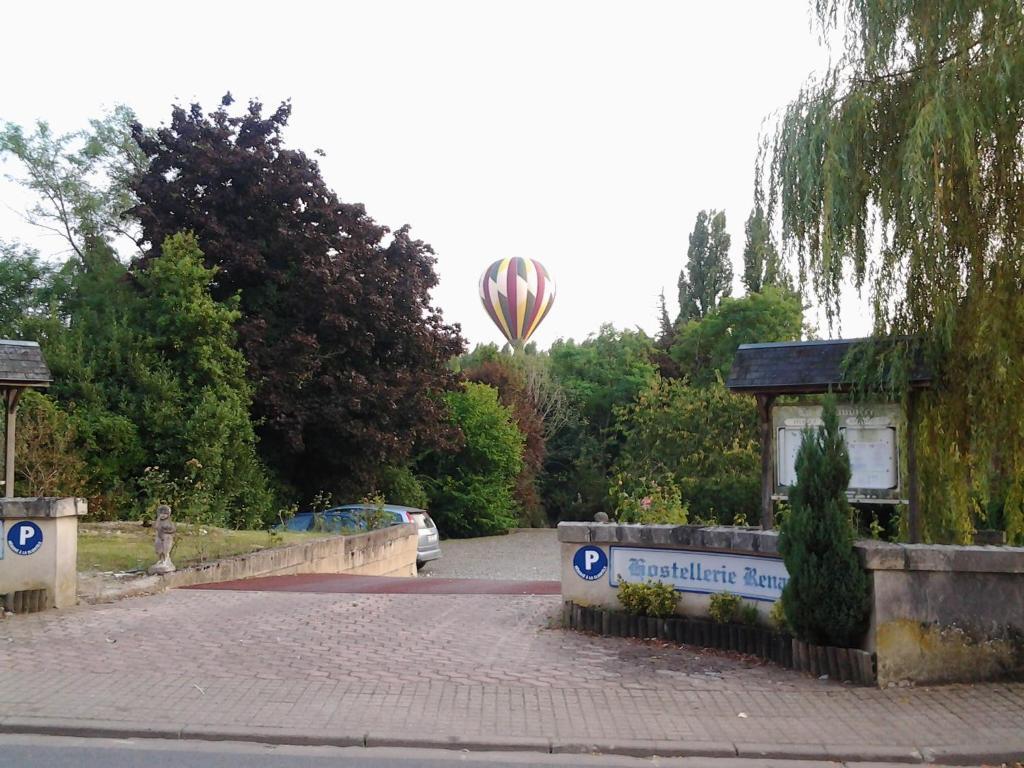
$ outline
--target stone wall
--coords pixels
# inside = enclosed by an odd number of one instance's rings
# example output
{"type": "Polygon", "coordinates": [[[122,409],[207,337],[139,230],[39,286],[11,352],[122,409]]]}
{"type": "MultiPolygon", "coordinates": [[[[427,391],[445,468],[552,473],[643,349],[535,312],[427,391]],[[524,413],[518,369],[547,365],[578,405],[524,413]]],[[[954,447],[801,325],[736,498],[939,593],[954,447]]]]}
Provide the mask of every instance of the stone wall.
{"type": "Polygon", "coordinates": [[[864,541],[856,545],[872,583],[871,621],[865,647],[876,653],[880,685],[903,680],[932,683],[989,680],[1007,678],[1024,679],[1024,548],[967,546],[901,545],[864,541]]]}
{"type": "Polygon", "coordinates": [[[129,596],[155,593],[170,588],[266,576],[327,573],[361,575],[405,577],[415,576],[418,535],[414,524],[404,524],[356,535],[327,537],[304,543],[263,550],[180,569],[167,575],[141,576],[112,586],[109,582],[82,582],[79,595],[86,602],[103,602],[129,596]]]}
{"type": "MultiPolygon", "coordinates": [[[[1024,679],[1024,548],[977,546],[906,545],[860,540],[855,546],[871,583],[870,623],[862,648],[876,655],[879,685],[908,680],[919,683],[1024,679]]],[[[680,553],[681,559],[720,555],[735,556],[741,563],[779,563],[777,532],[752,528],[562,523],[558,530],[561,552],[562,595],[565,603],[613,610],[619,608],[611,557],[612,549],[644,551],[672,550],[680,553]],[[578,574],[574,560],[584,547],[598,548],[608,559],[610,569],[599,578],[589,579],[578,574]]],[[[676,613],[697,617],[706,616],[711,596],[693,591],[681,591],[676,613]]],[[[765,620],[770,610],[771,599],[763,596],[754,602],[765,620]]],[[[742,591],[732,586],[711,584],[706,591],[742,591]]]]}
{"type": "MultiPolygon", "coordinates": [[[[605,576],[592,580],[583,579],[576,573],[573,560],[582,545],[591,545],[601,549],[610,560],[612,547],[732,555],[778,563],[782,562],[777,549],[778,534],[774,531],[765,532],[758,528],[743,528],[727,526],[606,524],[565,522],[558,525],[558,537],[561,544],[561,579],[563,601],[585,606],[620,609],[614,578],[618,575],[609,571],[605,576]]],[[[706,593],[692,591],[680,592],[677,612],[681,615],[705,617],[710,603],[710,592],[719,591],[710,584],[706,593]]],[[[771,607],[771,601],[759,599],[752,601],[766,620],[771,607]]],[[[730,591],[739,592],[734,586],[730,591]]]]}

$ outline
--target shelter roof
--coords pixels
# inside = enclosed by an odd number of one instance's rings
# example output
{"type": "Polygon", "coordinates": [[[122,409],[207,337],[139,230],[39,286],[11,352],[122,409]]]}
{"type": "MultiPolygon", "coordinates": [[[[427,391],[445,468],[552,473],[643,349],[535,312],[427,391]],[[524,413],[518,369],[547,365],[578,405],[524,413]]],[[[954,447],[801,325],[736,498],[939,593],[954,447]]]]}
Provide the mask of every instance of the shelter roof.
{"type": "MultiPolygon", "coordinates": [[[[871,343],[871,339],[854,339],[748,344],[741,345],[737,351],[726,386],[733,391],[755,394],[816,394],[831,391],[840,392],[850,390],[851,383],[844,373],[843,361],[854,346],[861,343],[871,343]]],[[[911,387],[928,387],[932,380],[931,374],[922,363],[913,367],[910,379],[911,387]]]]}
{"type": "Polygon", "coordinates": [[[26,341],[0,340],[0,388],[23,387],[46,388],[52,381],[52,377],[38,343],[26,341]]]}

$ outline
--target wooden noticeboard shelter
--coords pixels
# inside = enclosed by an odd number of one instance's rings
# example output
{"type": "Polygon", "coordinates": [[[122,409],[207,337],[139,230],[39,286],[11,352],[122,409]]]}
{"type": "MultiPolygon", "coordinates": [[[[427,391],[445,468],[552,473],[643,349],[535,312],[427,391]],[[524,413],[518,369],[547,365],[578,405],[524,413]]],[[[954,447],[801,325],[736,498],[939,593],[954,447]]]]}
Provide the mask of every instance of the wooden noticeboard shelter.
{"type": "MultiPolygon", "coordinates": [[[[757,398],[762,456],[761,523],[763,528],[770,529],[774,524],[773,495],[775,472],[774,439],[772,421],[772,410],[776,397],[849,392],[853,386],[844,374],[844,360],[856,344],[870,343],[869,339],[744,344],[739,347],[726,386],[734,392],[752,394],[757,398]]],[[[931,374],[922,366],[915,366],[911,373],[906,417],[908,529],[911,542],[919,542],[920,535],[915,444],[915,404],[919,390],[931,386],[931,374]]]]}
{"type": "Polygon", "coordinates": [[[0,390],[5,408],[4,470],[4,498],[14,498],[14,481],[16,418],[18,402],[22,392],[30,388],[46,388],[53,381],[39,345],[35,342],[0,340],[0,390]]]}

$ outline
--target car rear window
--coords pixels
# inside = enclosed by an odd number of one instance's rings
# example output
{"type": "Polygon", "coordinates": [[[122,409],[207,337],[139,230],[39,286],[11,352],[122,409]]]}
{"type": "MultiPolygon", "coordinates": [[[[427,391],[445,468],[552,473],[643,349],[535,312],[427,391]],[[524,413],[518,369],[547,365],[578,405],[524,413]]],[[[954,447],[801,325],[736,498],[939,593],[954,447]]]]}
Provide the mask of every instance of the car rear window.
{"type": "Polygon", "coordinates": [[[416,521],[418,529],[432,529],[436,527],[428,514],[422,513],[418,513],[413,515],[416,521]]]}

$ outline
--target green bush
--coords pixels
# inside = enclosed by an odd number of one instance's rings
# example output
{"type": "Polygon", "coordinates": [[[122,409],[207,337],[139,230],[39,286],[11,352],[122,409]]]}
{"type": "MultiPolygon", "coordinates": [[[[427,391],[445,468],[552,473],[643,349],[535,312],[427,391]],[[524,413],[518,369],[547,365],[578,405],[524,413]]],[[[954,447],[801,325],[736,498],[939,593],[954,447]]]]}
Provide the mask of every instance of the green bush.
{"type": "Polygon", "coordinates": [[[752,398],[731,393],[720,381],[708,386],[695,387],[682,380],[659,379],[652,381],[628,407],[620,408],[617,415],[623,437],[623,446],[613,468],[613,475],[631,478],[657,478],[660,483],[671,480],[671,487],[687,510],[689,519],[728,524],[760,506],[760,450],[758,441],[756,404],[752,398]]]}
{"type": "Polygon", "coordinates": [[[774,602],[770,611],[769,619],[772,625],[777,631],[784,632],[792,632],[787,620],[783,601],[781,599],[774,602]]]}
{"type": "Polygon", "coordinates": [[[744,602],[741,607],[739,613],[740,622],[745,625],[750,626],[756,626],[760,621],[760,615],[756,604],[748,602],[744,602]]]}
{"type": "Polygon", "coordinates": [[[722,592],[710,595],[710,602],[709,613],[711,617],[715,622],[723,624],[735,621],[740,608],[741,600],[739,596],[728,592],[722,592]]]}
{"type": "Polygon", "coordinates": [[[470,537],[505,533],[517,523],[516,482],[521,470],[524,438],[514,422],[510,411],[498,401],[498,392],[489,385],[468,382],[462,391],[448,393],[446,399],[453,425],[459,428],[464,439],[461,449],[453,453],[434,452],[424,458],[419,466],[429,498],[431,515],[444,535],[450,537],[470,537]]]}
{"type": "Polygon", "coordinates": [[[780,530],[779,548],[790,576],[783,593],[783,603],[787,621],[799,638],[810,643],[847,647],[856,645],[863,635],[867,613],[867,580],[854,552],[850,508],[846,495],[851,473],[848,452],[839,428],[835,399],[829,396],[825,402],[822,427],[805,431],[796,461],[797,481],[790,494],[791,511],[780,530]]]}
{"type": "Polygon", "coordinates": [[[676,592],[672,585],[661,582],[651,581],[644,583],[638,583],[620,582],[617,593],[617,598],[627,612],[634,615],[662,618],[674,615],[678,599],[676,592]]]}
{"type": "Polygon", "coordinates": [[[681,499],[680,491],[669,477],[660,482],[643,478],[636,480],[620,474],[613,480],[610,492],[612,497],[617,521],[622,523],[665,524],[684,525],[687,521],[687,510],[681,499]]]}
{"type": "Polygon", "coordinates": [[[429,501],[426,491],[420,481],[408,466],[393,466],[384,468],[381,474],[380,482],[381,492],[388,503],[398,505],[419,508],[427,508],[429,501]]]}

